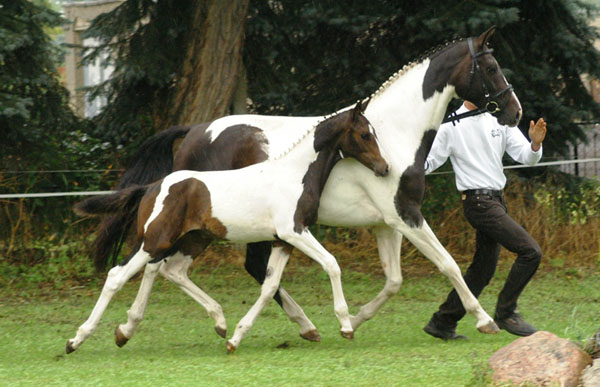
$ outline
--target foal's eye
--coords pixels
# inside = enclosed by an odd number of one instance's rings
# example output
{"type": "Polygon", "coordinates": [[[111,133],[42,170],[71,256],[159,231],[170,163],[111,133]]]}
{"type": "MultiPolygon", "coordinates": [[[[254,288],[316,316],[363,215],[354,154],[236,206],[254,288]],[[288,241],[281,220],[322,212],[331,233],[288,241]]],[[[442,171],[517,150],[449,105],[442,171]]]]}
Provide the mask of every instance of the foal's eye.
{"type": "Polygon", "coordinates": [[[370,138],[370,133],[363,133],[361,136],[362,139],[365,140],[369,140],[370,138]]]}

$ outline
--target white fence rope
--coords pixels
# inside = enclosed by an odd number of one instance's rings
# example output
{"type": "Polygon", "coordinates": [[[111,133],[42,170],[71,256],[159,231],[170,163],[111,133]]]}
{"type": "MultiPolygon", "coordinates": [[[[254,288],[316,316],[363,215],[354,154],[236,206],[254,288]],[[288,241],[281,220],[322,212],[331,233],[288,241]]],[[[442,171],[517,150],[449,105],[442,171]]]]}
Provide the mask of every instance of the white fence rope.
{"type": "MultiPolygon", "coordinates": [[[[109,190],[111,191],[92,191],[70,192],[37,193],[4,194],[0,194],[0,199],[29,198],[63,197],[68,196],[80,196],[101,195],[113,193],[117,191],[109,190]]],[[[600,158],[588,158],[590,159],[556,161],[546,162],[541,162],[532,166],[524,165],[517,165],[505,166],[504,169],[530,168],[535,167],[540,167],[560,165],[594,162],[600,162],[600,158]]],[[[454,172],[450,171],[447,171],[445,172],[434,172],[429,175],[435,175],[450,174],[454,172]]]]}

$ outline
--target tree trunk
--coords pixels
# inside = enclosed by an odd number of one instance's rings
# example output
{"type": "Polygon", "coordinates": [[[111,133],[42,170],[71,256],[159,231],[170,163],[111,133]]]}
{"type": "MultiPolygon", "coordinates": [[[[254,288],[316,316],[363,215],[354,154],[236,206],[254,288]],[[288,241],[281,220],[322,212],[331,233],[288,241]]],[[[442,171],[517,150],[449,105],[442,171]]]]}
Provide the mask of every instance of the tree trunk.
{"type": "Polygon", "coordinates": [[[249,0],[203,0],[193,15],[185,57],[166,106],[161,106],[159,101],[155,109],[154,123],[156,131],[164,130],[173,125],[193,124],[208,121],[229,114],[236,94],[245,91],[245,78],[242,73],[242,53],[249,0]]]}

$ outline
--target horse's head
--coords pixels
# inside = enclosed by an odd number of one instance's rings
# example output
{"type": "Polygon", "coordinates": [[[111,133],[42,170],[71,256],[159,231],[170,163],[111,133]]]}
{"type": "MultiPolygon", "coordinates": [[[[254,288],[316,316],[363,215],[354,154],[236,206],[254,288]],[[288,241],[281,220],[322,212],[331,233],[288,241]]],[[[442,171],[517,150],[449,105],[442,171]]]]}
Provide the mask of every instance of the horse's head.
{"type": "Polygon", "coordinates": [[[510,84],[508,83],[490,49],[487,44],[496,27],[492,27],[478,37],[470,38],[463,42],[464,55],[456,69],[453,83],[457,94],[461,98],[470,101],[480,108],[484,108],[496,117],[499,123],[503,125],[516,126],[521,119],[522,111],[521,105],[510,84]]]}
{"type": "Polygon", "coordinates": [[[363,114],[369,101],[365,103],[358,102],[354,108],[338,114],[323,123],[326,124],[330,121],[327,129],[316,134],[315,143],[315,150],[319,151],[327,144],[331,144],[342,158],[346,157],[350,157],[354,158],[370,169],[378,176],[386,176],[389,172],[389,166],[386,160],[382,156],[374,129],[368,120],[363,114]]]}

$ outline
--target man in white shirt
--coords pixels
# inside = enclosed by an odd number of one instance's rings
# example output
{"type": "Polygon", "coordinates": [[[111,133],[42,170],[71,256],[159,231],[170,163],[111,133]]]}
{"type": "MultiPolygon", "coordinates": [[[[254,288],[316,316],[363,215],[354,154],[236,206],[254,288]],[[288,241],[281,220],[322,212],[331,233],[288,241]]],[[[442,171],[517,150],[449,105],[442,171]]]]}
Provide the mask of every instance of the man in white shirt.
{"type": "MultiPolygon", "coordinates": [[[[518,255],[497,301],[495,320],[500,328],[518,336],[527,336],[536,332],[536,328],[527,323],[517,312],[517,299],[536,271],[542,256],[540,247],[524,228],[514,221],[508,214],[502,191],[506,182],[502,162],[505,151],[516,161],[528,165],[536,164],[542,156],[542,145],[546,132],[546,124],[541,117],[535,124],[531,120],[529,131],[530,143],[517,127],[501,126],[490,113],[462,119],[455,124],[449,123],[442,125],[437,133],[425,164],[425,173],[429,174],[442,165],[450,158],[455,175],[457,188],[461,193],[465,217],[476,230],[476,249],[473,260],[463,279],[477,298],[495,273],[501,246],[518,255]]],[[[446,340],[463,339],[467,337],[456,334],[457,323],[466,313],[454,289],[423,330],[432,336],[446,340]]],[[[463,106],[457,110],[457,114],[478,108],[469,101],[465,101],[463,106]]]]}

